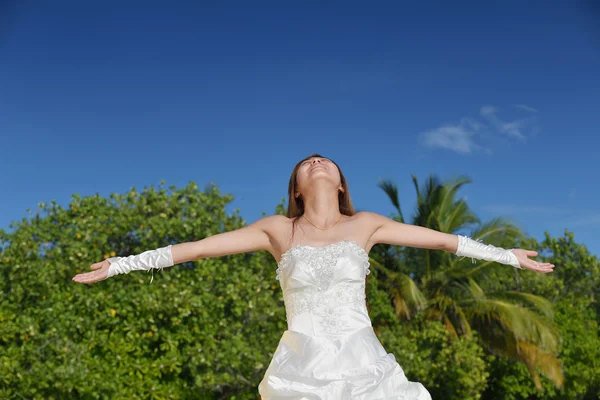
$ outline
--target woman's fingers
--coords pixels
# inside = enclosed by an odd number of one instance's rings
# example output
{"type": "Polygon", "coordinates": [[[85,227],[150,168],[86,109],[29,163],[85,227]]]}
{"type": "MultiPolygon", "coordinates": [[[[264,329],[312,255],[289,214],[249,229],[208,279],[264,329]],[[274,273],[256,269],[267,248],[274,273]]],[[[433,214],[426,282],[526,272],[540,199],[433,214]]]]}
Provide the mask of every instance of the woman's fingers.
{"type": "Polygon", "coordinates": [[[536,272],[540,272],[545,273],[552,272],[555,265],[547,262],[538,262],[528,257],[536,257],[539,253],[533,250],[519,249],[513,249],[513,253],[518,256],[517,257],[521,266],[525,269],[528,269],[536,272]]]}
{"type": "Polygon", "coordinates": [[[76,275],[72,280],[76,282],[83,283],[91,283],[96,282],[102,280],[106,278],[106,271],[101,270],[97,270],[95,271],[76,275]]]}
{"type": "Polygon", "coordinates": [[[552,272],[554,267],[554,264],[548,263],[541,263],[534,261],[530,261],[529,265],[530,269],[538,272],[549,273],[547,272],[552,272]]]}
{"type": "Polygon", "coordinates": [[[94,270],[101,268],[104,263],[104,261],[96,263],[95,263],[90,266],[91,269],[94,270]]]}
{"type": "Polygon", "coordinates": [[[93,271],[91,272],[83,273],[75,275],[72,279],[73,281],[81,283],[91,283],[106,279],[108,274],[107,269],[103,267],[107,265],[107,260],[104,261],[92,264],[90,267],[93,271]]]}

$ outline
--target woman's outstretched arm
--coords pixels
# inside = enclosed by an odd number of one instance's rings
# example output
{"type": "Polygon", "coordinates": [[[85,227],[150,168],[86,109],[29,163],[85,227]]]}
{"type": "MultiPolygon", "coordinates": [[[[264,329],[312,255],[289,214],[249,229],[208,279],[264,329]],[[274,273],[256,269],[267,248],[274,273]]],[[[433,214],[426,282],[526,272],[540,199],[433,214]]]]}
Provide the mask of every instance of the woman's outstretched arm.
{"type": "Polygon", "coordinates": [[[429,249],[442,250],[453,253],[456,253],[458,246],[458,237],[453,234],[448,234],[420,226],[398,222],[382,215],[371,212],[363,212],[367,215],[374,230],[370,240],[372,244],[382,243],[403,246],[429,249]]]}
{"type": "Polygon", "coordinates": [[[126,274],[134,270],[149,270],[153,268],[160,269],[196,259],[222,256],[259,250],[272,250],[270,235],[276,223],[283,217],[279,215],[265,217],[245,227],[232,231],[216,234],[197,241],[176,244],[153,250],[149,250],[137,255],[132,255],[125,257],[113,257],[91,265],[92,272],[78,274],[73,277],[73,281],[81,283],[93,283],[120,274],[126,274]]]}
{"type": "Polygon", "coordinates": [[[371,225],[373,233],[369,241],[373,244],[382,243],[420,248],[443,250],[457,255],[497,262],[510,265],[516,268],[527,269],[542,273],[552,272],[554,265],[549,263],[539,263],[527,257],[532,256],[538,256],[537,252],[532,250],[518,249],[507,250],[470,239],[468,237],[441,232],[425,227],[402,223],[372,212],[364,212],[371,225]]]}
{"type": "Polygon", "coordinates": [[[249,225],[239,229],[212,235],[200,240],[192,242],[187,242],[173,245],[172,250],[174,264],[177,264],[203,258],[217,257],[260,250],[272,250],[272,245],[269,233],[272,232],[272,227],[281,216],[277,215],[265,217],[249,225]]]}

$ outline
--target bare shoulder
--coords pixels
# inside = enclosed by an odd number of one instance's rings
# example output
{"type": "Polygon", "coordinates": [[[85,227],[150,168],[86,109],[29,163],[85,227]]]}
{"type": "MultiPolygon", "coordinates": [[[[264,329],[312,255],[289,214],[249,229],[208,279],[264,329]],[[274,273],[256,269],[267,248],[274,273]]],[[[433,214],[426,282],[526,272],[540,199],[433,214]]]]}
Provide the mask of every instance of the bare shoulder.
{"type": "Polygon", "coordinates": [[[272,228],[278,225],[279,224],[281,224],[290,219],[282,215],[277,214],[263,217],[255,222],[255,223],[264,227],[268,227],[272,228]]]}
{"type": "Polygon", "coordinates": [[[275,214],[276,215],[266,216],[254,223],[267,234],[270,243],[269,250],[274,256],[280,252],[281,245],[283,243],[287,233],[290,229],[293,220],[283,215],[275,214]]]}
{"type": "Polygon", "coordinates": [[[372,247],[377,243],[374,237],[374,233],[385,223],[386,217],[371,211],[359,211],[352,216],[352,223],[354,224],[353,231],[361,233],[361,238],[358,242],[365,243],[365,249],[369,252],[372,247]]]}
{"type": "Polygon", "coordinates": [[[277,238],[278,234],[286,227],[290,220],[290,219],[285,216],[276,214],[274,215],[266,216],[258,220],[252,224],[263,231],[271,238],[277,238]]]}
{"type": "Polygon", "coordinates": [[[386,222],[389,218],[377,213],[369,211],[360,211],[355,214],[356,219],[362,223],[360,224],[365,224],[373,228],[377,228],[386,222]]]}

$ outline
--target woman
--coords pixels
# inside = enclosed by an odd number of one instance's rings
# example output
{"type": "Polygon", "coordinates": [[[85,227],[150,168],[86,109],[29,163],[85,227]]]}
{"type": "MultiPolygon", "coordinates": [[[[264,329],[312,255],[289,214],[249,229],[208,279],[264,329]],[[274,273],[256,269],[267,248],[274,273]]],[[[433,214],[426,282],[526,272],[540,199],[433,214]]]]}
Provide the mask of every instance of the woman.
{"type": "Polygon", "coordinates": [[[289,201],[287,217],[278,215],[269,216],[238,230],[217,234],[195,242],[177,244],[127,257],[113,257],[90,266],[95,271],[76,275],[72,280],[82,283],[91,283],[134,270],[162,268],[197,259],[266,249],[279,261],[275,279],[280,280],[286,309],[288,328],[283,334],[258,390],[262,400],[281,399],[432,399],[421,383],[408,381],[401,367],[391,353],[387,353],[374,333],[365,304],[365,278],[369,273],[368,252],[377,243],[443,250],[457,255],[493,261],[542,273],[552,272],[554,264],[538,263],[527,257],[538,255],[535,251],[519,249],[507,250],[478,242],[466,237],[443,233],[423,227],[400,223],[372,212],[354,212],[345,178],[335,161],[314,153],[298,163],[293,170],[288,189],[289,201]]]}

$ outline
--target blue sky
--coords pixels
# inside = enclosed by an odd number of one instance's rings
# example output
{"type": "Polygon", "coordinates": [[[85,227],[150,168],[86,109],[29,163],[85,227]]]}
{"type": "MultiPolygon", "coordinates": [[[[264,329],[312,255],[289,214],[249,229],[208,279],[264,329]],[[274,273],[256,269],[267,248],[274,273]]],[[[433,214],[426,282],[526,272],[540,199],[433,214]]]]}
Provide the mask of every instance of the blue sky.
{"type": "Polygon", "coordinates": [[[294,164],[313,151],[333,158],[344,170],[355,208],[390,215],[394,208],[376,182],[388,178],[397,183],[405,216],[412,214],[415,202],[411,173],[423,181],[433,172],[445,180],[465,174],[474,180],[460,192],[483,221],[501,215],[517,223],[527,233],[541,239],[544,231],[559,237],[567,228],[595,254],[600,255],[599,161],[600,85],[600,12],[586,2],[426,2],[233,2],[115,2],[16,1],[2,5],[0,24],[0,165],[3,194],[0,198],[0,227],[9,230],[9,223],[34,213],[39,202],[55,201],[66,207],[73,194],[106,196],[161,183],[183,187],[191,180],[203,186],[214,181],[222,192],[236,195],[228,210],[238,208],[249,223],[274,212],[275,205],[286,195],[287,183],[294,164]]]}

